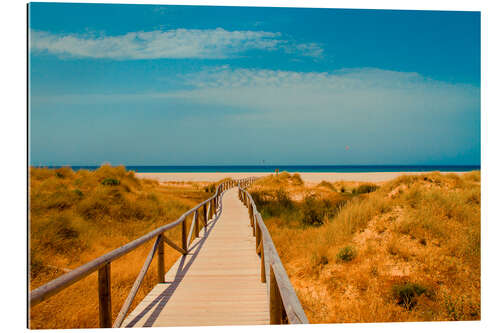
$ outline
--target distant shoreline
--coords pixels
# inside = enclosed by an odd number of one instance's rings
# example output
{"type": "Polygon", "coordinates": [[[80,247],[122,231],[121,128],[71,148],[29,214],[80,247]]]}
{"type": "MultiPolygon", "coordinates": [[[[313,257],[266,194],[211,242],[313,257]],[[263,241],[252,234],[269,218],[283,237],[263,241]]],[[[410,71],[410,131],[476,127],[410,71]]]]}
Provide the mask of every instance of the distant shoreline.
{"type": "MultiPolygon", "coordinates": [[[[402,175],[416,175],[432,171],[424,171],[422,172],[297,172],[305,182],[318,183],[324,180],[329,182],[342,181],[367,182],[382,182],[394,179],[402,175]]],[[[210,182],[218,181],[225,178],[230,178],[239,179],[249,177],[260,177],[269,175],[274,173],[268,172],[183,172],[173,172],[169,173],[151,172],[149,173],[136,173],[137,178],[149,179],[153,179],[160,182],[179,181],[187,181],[210,182]]],[[[446,171],[441,173],[445,174],[450,173],[462,174],[470,171],[446,171]]]]}
{"type": "MultiPolygon", "coordinates": [[[[135,171],[137,173],[237,173],[274,173],[277,168],[280,171],[286,171],[290,173],[301,173],[305,174],[314,173],[368,173],[391,172],[430,172],[434,171],[447,172],[463,172],[481,169],[479,165],[222,165],[218,166],[214,165],[189,165],[185,166],[177,165],[167,165],[163,166],[157,165],[125,165],[126,169],[135,171]]],[[[66,165],[71,167],[75,171],[81,169],[95,170],[101,166],[93,165],[89,166],[79,165],[66,165]]],[[[46,166],[49,168],[58,168],[62,166],[46,166]]]]}

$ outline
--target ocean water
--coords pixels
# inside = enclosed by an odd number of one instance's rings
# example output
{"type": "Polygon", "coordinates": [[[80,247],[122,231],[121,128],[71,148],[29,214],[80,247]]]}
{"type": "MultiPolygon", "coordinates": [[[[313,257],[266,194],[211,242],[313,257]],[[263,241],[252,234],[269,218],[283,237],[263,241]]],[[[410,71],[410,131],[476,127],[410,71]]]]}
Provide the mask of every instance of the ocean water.
{"type": "MultiPolygon", "coordinates": [[[[160,173],[193,173],[240,172],[274,172],[276,168],[281,171],[296,172],[329,172],[344,173],[379,172],[412,172],[449,171],[454,172],[463,171],[480,170],[480,165],[238,165],[232,166],[228,165],[220,166],[136,166],[130,165],[125,168],[137,172],[160,173]]],[[[84,169],[95,170],[100,166],[70,166],[74,170],[84,169]]],[[[57,168],[61,166],[51,166],[48,168],[57,168]]]]}

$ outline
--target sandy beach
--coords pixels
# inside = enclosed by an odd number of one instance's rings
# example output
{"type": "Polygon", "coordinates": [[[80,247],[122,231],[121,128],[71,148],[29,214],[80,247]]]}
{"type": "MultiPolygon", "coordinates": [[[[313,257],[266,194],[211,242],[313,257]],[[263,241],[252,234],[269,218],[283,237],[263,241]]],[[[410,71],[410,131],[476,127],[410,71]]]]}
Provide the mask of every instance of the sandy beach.
{"type": "MultiPolygon", "coordinates": [[[[428,172],[383,172],[361,173],[312,173],[307,172],[303,173],[299,173],[301,177],[305,182],[314,183],[318,183],[324,180],[329,182],[342,181],[377,182],[384,182],[405,174],[410,175],[416,175],[428,172]]],[[[188,181],[211,182],[220,180],[224,178],[228,178],[239,179],[249,177],[260,177],[269,175],[272,173],[246,172],[240,173],[136,173],[137,177],[144,178],[154,179],[160,182],[175,181],[188,181]]],[[[454,172],[458,174],[462,174],[465,172],[454,172]]],[[[453,172],[442,172],[444,174],[453,172]]]]}

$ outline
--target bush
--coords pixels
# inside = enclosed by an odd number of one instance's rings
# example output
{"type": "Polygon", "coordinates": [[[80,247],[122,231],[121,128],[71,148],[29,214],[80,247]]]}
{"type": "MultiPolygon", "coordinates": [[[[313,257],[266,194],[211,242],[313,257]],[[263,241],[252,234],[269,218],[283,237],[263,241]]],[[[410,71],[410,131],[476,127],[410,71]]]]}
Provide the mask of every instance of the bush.
{"type": "Polygon", "coordinates": [[[324,187],[329,189],[333,191],[335,191],[335,187],[332,183],[325,181],[321,181],[318,186],[320,187],[324,187]]]}
{"type": "Polygon", "coordinates": [[[61,167],[63,168],[56,169],[55,173],[58,178],[69,178],[73,176],[74,174],[73,170],[71,168],[67,167],[61,167]]]}
{"type": "Polygon", "coordinates": [[[426,288],[415,283],[410,283],[408,282],[402,285],[398,284],[392,286],[392,295],[396,300],[398,305],[400,305],[408,309],[412,309],[416,304],[415,297],[420,295],[426,292],[426,288]]]}
{"type": "Polygon", "coordinates": [[[323,224],[323,219],[325,215],[324,208],[321,201],[317,199],[315,195],[307,195],[304,200],[302,208],[302,222],[306,225],[319,225],[323,224]]]}
{"type": "Polygon", "coordinates": [[[302,180],[300,175],[298,173],[294,173],[292,177],[291,176],[292,184],[295,185],[302,185],[304,184],[303,180],[302,180]]]}
{"type": "Polygon", "coordinates": [[[74,189],[73,192],[74,193],[80,198],[84,197],[83,196],[83,192],[82,191],[78,189],[74,189]]]}
{"type": "Polygon", "coordinates": [[[337,260],[339,261],[348,262],[353,260],[356,255],[355,247],[347,246],[342,248],[341,248],[337,254],[337,260]]]}
{"type": "Polygon", "coordinates": [[[355,189],[353,189],[352,193],[355,194],[359,194],[370,193],[375,191],[380,187],[374,184],[362,184],[355,189]]]}
{"type": "Polygon", "coordinates": [[[292,208],[292,201],[287,193],[282,187],[275,192],[275,197],[277,202],[279,206],[283,208],[288,209],[292,208]]]}
{"type": "Polygon", "coordinates": [[[105,178],[101,183],[102,185],[115,186],[119,185],[120,183],[120,181],[116,179],[112,178],[105,178]]]}
{"type": "Polygon", "coordinates": [[[329,262],[328,257],[325,255],[320,255],[316,253],[314,253],[311,258],[311,263],[313,267],[322,266],[324,266],[328,264],[329,262]]]}

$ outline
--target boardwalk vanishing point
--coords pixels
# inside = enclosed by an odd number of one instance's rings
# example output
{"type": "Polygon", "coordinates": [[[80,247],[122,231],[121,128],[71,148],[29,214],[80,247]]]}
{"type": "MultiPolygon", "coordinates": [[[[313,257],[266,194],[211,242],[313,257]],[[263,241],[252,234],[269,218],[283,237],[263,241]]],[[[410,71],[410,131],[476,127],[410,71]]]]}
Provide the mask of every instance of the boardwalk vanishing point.
{"type": "Polygon", "coordinates": [[[98,290],[100,327],[201,326],[220,325],[307,324],[308,320],[282,265],[271,238],[249,193],[244,189],[256,179],[252,178],[238,181],[232,180],[219,185],[215,195],[184,214],[176,221],[159,228],[142,237],[65,274],[30,293],[30,306],[34,306],[65,288],[97,270],[99,275],[98,290]],[[111,319],[110,266],[112,261],[131,251],[155,236],[156,240],[133,286],[114,323],[111,319]],[[129,314],[130,306],[156,253],[158,264],[158,283],[129,314]],[[164,243],[183,254],[165,274],[164,267],[164,243]],[[163,232],[178,225],[182,227],[181,247],[164,236],[163,232]],[[187,217],[193,214],[189,234],[187,232],[187,217]]]}

